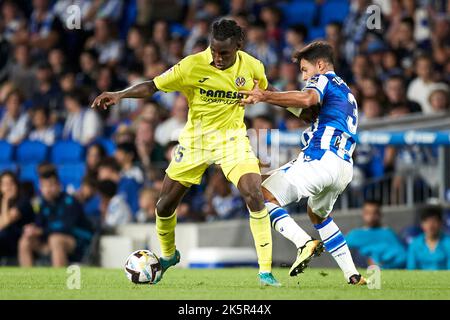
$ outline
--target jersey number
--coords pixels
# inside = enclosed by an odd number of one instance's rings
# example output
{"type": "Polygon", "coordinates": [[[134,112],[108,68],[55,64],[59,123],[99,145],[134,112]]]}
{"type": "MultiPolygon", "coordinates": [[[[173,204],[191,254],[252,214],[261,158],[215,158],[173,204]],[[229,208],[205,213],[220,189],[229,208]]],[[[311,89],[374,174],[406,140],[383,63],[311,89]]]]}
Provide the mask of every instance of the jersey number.
{"type": "Polygon", "coordinates": [[[352,93],[348,93],[348,100],[353,106],[353,116],[348,116],[347,119],[347,123],[349,130],[352,134],[356,134],[358,121],[358,108],[356,100],[352,93]]]}

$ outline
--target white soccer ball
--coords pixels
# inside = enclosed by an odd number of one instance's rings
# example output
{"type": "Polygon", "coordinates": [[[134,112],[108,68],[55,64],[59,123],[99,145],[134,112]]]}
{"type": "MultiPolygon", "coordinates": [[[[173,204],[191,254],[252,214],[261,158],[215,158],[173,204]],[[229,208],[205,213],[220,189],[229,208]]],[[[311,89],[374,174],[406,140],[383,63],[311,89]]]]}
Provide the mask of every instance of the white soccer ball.
{"type": "Polygon", "coordinates": [[[148,250],[137,250],[129,255],[126,261],[124,269],[128,279],[132,282],[138,284],[146,284],[144,283],[154,284],[161,279],[162,269],[159,259],[155,254],[148,250]]]}

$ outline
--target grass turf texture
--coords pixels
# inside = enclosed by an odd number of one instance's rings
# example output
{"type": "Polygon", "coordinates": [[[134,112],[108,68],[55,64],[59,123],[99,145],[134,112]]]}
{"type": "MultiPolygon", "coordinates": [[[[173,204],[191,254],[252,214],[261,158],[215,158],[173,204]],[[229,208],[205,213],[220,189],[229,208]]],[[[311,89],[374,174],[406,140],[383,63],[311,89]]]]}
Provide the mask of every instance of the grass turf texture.
{"type": "Polygon", "coordinates": [[[283,285],[281,288],[261,287],[257,279],[257,270],[249,268],[231,269],[169,269],[162,281],[156,285],[136,285],[128,281],[123,271],[119,269],[105,269],[86,267],[81,267],[81,290],[69,290],[65,284],[69,275],[65,269],[38,268],[26,269],[3,266],[0,270],[0,299],[161,299],[213,299],[230,299],[282,299],[286,300],[299,299],[450,299],[450,271],[429,272],[421,271],[381,271],[381,290],[370,290],[366,287],[355,287],[346,284],[340,270],[336,269],[308,269],[298,277],[288,277],[288,269],[275,269],[274,274],[283,285]]]}

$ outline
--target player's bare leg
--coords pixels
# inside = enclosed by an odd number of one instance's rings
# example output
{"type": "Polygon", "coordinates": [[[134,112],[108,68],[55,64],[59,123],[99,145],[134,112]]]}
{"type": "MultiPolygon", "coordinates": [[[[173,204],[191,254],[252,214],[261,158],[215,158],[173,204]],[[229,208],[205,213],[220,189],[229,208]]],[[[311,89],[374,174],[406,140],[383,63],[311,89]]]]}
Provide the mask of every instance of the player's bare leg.
{"type": "Polygon", "coordinates": [[[349,284],[356,285],[366,285],[366,280],[360,275],[355,266],[349,249],[343,235],[338,227],[330,216],[324,217],[315,214],[312,209],[308,205],[307,210],[310,220],[318,231],[327,251],[331,254],[343,272],[345,277],[349,284]]]}
{"type": "Polygon", "coordinates": [[[260,174],[254,173],[248,173],[241,176],[237,186],[250,212],[250,227],[253,236],[258,257],[259,269],[259,275],[261,283],[265,285],[280,286],[271,273],[272,263],[272,239],[269,214],[264,204],[264,199],[261,190],[261,178],[260,174]]]}
{"type": "Polygon", "coordinates": [[[161,256],[160,260],[163,273],[171,266],[177,264],[180,260],[180,254],[175,245],[175,238],[176,214],[175,210],[179,204],[189,188],[177,181],[171,179],[166,175],[164,179],[162,189],[156,205],[156,227],[158,239],[161,247],[161,256]]]}
{"type": "Polygon", "coordinates": [[[262,186],[262,191],[266,202],[266,206],[269,211],[271,223],[273,228],[295,244],[297,248],[297,257],[292,266],[289,272],[290,276],[295,276],[302,272],[306,268],[313,257],[318,256],[323,252],[323,243],[310,237],[290,216],[285,209],[280,206],[280,204],[273,194],[268,190],[262,186]]]}

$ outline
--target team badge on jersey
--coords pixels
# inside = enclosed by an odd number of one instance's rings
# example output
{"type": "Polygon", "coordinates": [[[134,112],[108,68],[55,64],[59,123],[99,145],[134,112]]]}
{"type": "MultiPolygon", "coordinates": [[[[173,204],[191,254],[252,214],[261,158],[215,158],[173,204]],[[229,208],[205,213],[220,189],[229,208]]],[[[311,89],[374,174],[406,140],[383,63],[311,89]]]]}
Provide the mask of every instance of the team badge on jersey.
{"type": "Polygon", "coordinates": [[[246,81],[244,77],[243,77],[240,76],[236,78],[235,83],[238,87],[243,87],[245,85],[246,81]]]}

